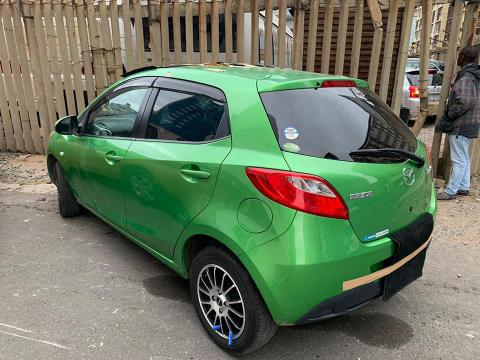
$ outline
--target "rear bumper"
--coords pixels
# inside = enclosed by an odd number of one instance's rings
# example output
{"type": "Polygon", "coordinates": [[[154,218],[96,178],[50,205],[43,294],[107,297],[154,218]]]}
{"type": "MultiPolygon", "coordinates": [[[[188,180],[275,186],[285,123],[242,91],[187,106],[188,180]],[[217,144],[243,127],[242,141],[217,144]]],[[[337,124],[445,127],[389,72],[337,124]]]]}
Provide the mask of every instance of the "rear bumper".
{"type": "MultiPolygon", "coordinates": [[[[387,268],[386,261],[390,261],[394,255],[396,247],[393,241],[388,237],[365,243],[358,240],[350,225],[349,221],[324,218],[298,212],[291,226],[285,233],[273,240],[249,251],[240,256],[240,259],[250,273],[265,301],[275,322],[280,325],[291,325],[316,321],[353,310],[383,294],[383,275],[366,283],[359,283],[350,290],[344,284],[376,273],[387,268]]],[[[436,203],[434,193],[432,193],[432,202],[427,211],[434,216],[436,210],[436,203]]]]}
{"type": "Polygon", "coordinates": [[[344,314],[357,309],[369,303],[383,294],[383,281],[379,281],[373,282],[342,293],[321,303],[315,307],[299,320],[296,324],[303,324],[315,322],[336,316],[344,314]]]}

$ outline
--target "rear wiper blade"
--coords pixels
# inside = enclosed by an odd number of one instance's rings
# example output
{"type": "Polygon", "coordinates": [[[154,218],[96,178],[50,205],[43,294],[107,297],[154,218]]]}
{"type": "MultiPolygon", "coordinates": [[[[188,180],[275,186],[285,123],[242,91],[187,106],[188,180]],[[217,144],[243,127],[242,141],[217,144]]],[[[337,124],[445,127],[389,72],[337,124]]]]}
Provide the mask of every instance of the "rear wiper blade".
{"type": "Polygon", "coordinates": [[[408,159],[416,163],[418,167],[423,167],[425,163],[424,159],[414,153],[404,150],[392,148],[384,148],[380,149],[362,149],[353,151],[348,154],[352,157],[358,156],[363,157],[395,157],[399,158],[408,159]]]}

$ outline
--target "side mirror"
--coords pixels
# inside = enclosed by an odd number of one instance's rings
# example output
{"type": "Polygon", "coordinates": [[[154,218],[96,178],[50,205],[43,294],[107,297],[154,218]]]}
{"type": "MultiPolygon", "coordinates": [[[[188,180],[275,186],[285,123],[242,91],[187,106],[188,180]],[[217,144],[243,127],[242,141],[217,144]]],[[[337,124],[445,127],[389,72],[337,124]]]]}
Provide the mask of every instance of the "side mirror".
{"type": "Polygon", "coordinates": [[[78,126],[78,120],[76,115],[71,115],[73,116],[67,116],[60,119],[56,122],[55,127],[55,131],[60,134],[65,135],[71,135],[77,130],[78,126]]]}

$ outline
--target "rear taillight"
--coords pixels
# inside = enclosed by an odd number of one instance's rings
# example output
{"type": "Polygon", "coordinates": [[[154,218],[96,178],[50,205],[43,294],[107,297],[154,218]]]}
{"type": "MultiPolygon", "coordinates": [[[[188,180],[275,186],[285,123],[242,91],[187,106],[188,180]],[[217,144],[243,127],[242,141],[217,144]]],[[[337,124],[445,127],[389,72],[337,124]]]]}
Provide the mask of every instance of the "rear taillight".
{"type": "Polygon", "coordinates": [[[322,82],[321,86],[322,88],[337,87],[356,87],[356,85],[355,81],[349,80],[326,80],[322,82]]]}
{"type": "Polygon", "coordinates": [[[260,168],[247,168],[246,173],[253,184],[260,192],[270,199],[287,207],[311,214],[327,217],[342,219],[349,219],[348,209],[345,203],[334,187],[325,180],[316,176],[305,174],[286,171],[260,168]]]}
{"type": "Polygon", "coordinates": [[[412,98],[418,98],[419,96],[419,90],[418,86],[409,86],[409,97],[412,98]]]}

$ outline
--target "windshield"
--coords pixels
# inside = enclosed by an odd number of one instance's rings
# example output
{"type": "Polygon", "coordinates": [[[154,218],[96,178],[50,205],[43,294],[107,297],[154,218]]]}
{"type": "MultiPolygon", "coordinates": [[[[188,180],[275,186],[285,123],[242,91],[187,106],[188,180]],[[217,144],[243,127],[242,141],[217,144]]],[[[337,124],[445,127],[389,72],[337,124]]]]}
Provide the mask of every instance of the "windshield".
{"type": "MultiPolygon", "coordinates": [[[[260,94],[263,103],[279,143],[282,150],[311,156],[348,161],[360,161],[349,156],[352,151],[363,149],[380,149],[387,148],[398,149],[412,152],[416,151],[417,141],[414,135],[393,111],[377,96],[367,88],[358,88],[340,87],[334,88],[301,89],[270,92],[260,94]]],[[[398,159],[384,159],[384,162],[398,162],[398,159]]]]}

